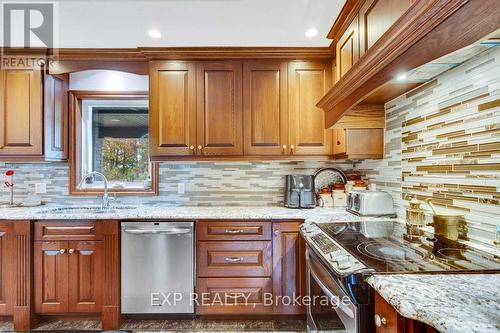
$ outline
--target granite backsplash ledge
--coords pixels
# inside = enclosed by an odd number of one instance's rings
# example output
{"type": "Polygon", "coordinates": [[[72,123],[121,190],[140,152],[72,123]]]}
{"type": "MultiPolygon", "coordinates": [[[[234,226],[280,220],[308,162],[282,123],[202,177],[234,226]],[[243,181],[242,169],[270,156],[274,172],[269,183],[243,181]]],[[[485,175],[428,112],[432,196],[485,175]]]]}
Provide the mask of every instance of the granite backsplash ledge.
{"type": "MultiPolygon", "coordinates": [[[[159,196],[122,196],[118,198],[121,203],[159,204],[171,206],[278,206],[283,204],[285,176],[289,174],[312,174],[321,167],[337,167],[348,174],[357,172],[350,161],[267,161],[223,162],[202,162],[159,162],[159,196]],[[178,183],[183,183],[185,187],[185,194],[177,194],[178,183]]],[[[99,198],[91,196],[68,196],[69,168],[68,163],[0,163],[0,175],[4,174],[6,170],[12,169],[16,172],[15,179],[15,196],[17,200],[22,200],[34,191],[36,183],[46,183],[47,193],[41,195],[43,201],[60,204],[96,204],[100,202],[99,198]]],[[[0,201],[8,201],[8,191],[5,187],[1,189],[0,196],[0,201]]]]}

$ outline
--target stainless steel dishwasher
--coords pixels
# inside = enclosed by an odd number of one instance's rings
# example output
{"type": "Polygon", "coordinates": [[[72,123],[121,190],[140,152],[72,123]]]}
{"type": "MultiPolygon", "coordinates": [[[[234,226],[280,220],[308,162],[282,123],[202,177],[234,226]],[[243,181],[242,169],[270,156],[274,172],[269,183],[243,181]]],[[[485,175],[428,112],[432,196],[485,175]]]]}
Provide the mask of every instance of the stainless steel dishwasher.
{"type": "Polygon", "coordinates": [[[194,307],[191,301],[191,295],[194,291],[194,222],[122,222],[121,227],[121,305],[123,314],[169,314],[194,313],[194,307]]]}

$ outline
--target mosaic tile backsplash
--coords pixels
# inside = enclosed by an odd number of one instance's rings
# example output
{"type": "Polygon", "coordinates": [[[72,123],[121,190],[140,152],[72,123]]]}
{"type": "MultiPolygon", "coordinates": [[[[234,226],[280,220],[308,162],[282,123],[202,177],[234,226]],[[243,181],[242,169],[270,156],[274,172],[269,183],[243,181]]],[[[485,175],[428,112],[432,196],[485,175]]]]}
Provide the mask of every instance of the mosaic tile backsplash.
{"type": "MultiPolygon", "coordinates": [[[[284,193],[285,174],[312,174],[321,167],[337,167],[349,174],[354,172],[352,162],[306,161],[276,161],[260,162],[161,162],[159,170],[159,196],[144,196],[136,197],[124,196],[118,198],[121,203],[130,204],[138,203],[149,204],[147,203],[175,206],[270,206],[282,205],[284,198],[284,193]],[[185,187],[185,194],[177,194],[179,183],[183,183],[185,187]]],[[[16,200],[20,201],[34,191],[35,183],[45,182],[47,187],[47,193],[42,196],[43,201],[64,204],[97,204],[101,202],[97,197],[77,196],[68,196],[69,166],[65,163],[38,163],[34,164],[24,163],[20,164],[0,163],[0,174],[4,174],[7,169],[13,169],[16,173],[16,200]]],[[[8,201],[8,189],[2,188],[0,192],[0,201],[8,201]]]]}
{"type": "MultiPolygon", "coordinates": [[[[473,240],[491,244],[494,238],[496,225],[500,223],[500,46],[485,52],[429,82],[405,94],[386,104],[385,154],[383,160],[375,161],[365,161],[356,166],[359,172],[366,173],[368,179],[376,183],[379,189],[389,191],[394,197],[400,216],[404,217],[405,209],[408,205],[407,197],[414,196],[420,199],[432,198],[440,212],[464,213],[469,229],[469,237],[473,240]]],[[[430,211],[427,205],[423,203],[422,207],[430,211]]]]}

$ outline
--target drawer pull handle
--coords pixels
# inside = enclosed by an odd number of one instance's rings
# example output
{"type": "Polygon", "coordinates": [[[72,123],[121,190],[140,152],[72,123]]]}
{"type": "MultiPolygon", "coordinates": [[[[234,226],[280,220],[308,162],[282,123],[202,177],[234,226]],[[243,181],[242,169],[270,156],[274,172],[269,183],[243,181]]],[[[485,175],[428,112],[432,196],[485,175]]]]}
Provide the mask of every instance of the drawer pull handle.
{"type": "Polygon", "coordinates": [[[244,293],[228,293],[224,295],[226,296],[226,297],[234,299],[238,299],[246,296],[245,295],[244,293]]]}
{"type": "Polygon", "coordinates": [[[244,258],[240,257],[229,257],[224,259],[228,262],[240,262],[244,260],[244,258]]]}
{"type": "Polygon", "coordinates": [[[226,228],[225,233],[230,234],[235,234],[242,233],[245,231],[242,229],[227,229],[226,228]]]}
{"type": "Polygon", "coordinates": [[[59,252],[61,254],[63,254],[67,251],[64,249],[60,249],[59,252]]]}
{"type": "Polygon", "coordinates": [[[69,249],[68,252],[70,254],[72,254],[76,251],[73,249],[69,249]]]}
{"type": "Polygon", "coordinates": [[[382,325],[386,325],[387,323],[387,322],[386,318],[379,316],[381,315],[376,314],[374,320],[375,318],[375,323],[377,327],[381,327],[382,325]]]}

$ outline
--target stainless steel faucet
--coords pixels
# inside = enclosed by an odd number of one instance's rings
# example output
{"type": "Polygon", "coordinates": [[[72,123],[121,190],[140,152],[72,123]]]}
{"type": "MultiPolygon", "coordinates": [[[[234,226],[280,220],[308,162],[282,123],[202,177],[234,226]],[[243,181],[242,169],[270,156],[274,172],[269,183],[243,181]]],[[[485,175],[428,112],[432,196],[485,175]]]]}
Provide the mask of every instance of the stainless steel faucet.
{"type": "Polygon", "coordinates": [[[104,192],[103,194],[101,208],[105,209],[110,207],[110,198],[108,192],[108,181],[104,174],[94,171],[89,173],[88,173],[82,177],[82,179],[79,183],[77,187],[78,189],[82,189],[82,187],[86,179],[94,175],[99,176],[103,179],[104,183],[104,192]]]}

